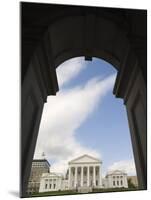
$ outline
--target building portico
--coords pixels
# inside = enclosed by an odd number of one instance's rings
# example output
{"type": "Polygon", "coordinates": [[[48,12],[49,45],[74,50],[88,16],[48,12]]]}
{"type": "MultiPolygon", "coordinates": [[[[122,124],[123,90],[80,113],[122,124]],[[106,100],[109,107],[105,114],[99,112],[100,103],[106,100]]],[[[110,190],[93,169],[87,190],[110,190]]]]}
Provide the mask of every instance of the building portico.
{"type": "Polygon", "coordinates": [[[88,155],[84,155],[82,156],[69,162],[69,173],[68,177],[69,181],[69,187],[70,189],[85,188],[94,188],[94,187],[98,188],[102,187],[102,181],[101,170],[101,166],[102,162],[99,160],[88,155]]]}

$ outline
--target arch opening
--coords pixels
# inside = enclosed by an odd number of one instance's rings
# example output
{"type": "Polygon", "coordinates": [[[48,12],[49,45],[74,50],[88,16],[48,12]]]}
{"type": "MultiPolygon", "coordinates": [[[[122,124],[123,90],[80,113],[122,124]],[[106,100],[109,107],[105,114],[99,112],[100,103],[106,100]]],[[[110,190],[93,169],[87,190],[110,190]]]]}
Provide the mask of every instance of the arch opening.
{"type": "MultiPolygon", "coordinates": [[[[86,154],[103,159],[104,167],[100,169],[96,166],[96,176],[97,178],[95,182],[98,187],[100,183],[99,171],[101,173],[101,187],[107,187],[102,181],[108,170],[123,170],[130,175],[136,175],[135,165],[133,155],[128,124],[126,120],[126,113],[122,100],[117,100],[113,95],[111,95],[114,84],[117,71],[112,65],[103,60],[94,57],[92,62],[85,61],[83,57],[75,57],[75,58],[68,60],[60,65],[57,69],[58,79],[60,90],[57,95],[48,97],[47,103],[45,104],[36,147],[34,160],[40,158],[42,152],[45,152],[48,160],[51,164],[50,172],[63,173],[68,179],[67,170],[69,161],[76,157],[86,154]],[[131,173],[130,167],[134,169],[131,173]],[[90,107],[94,107],[91,111],[90,107]],[[118,131],[118,126],[120,127],[118,131]],[[120,151],[120,156],[118,155],[120,151]],[[102,158],[102,153],[104,154],[102,158]]],[[[83,183],[86,188],[88,181],[86,178],[88,171],[87,167],[84,167],[84,176],[83,183]]],[[[81,170],[77,169],[77,185],[81,185],[81,170]]],[[[93,167],[90,167],[90,178],[89,182],[93,187],[93,167]]],[[[76,172],[74,167],[71,168],[71,177],[73,178],[76,172]]],[[[72,187],[75,187],[74,180],[70,180],[72,187]]]]}
{"type": "Polygon", "coordinates": [[[123,99],[126,106],[134,153],[140,189],[147,189],[147,177],[146,134],[147,130],[146,121],[146,62],[146,11],[140,10],[98,8],[94,9],[90,7],[82,7],[34,4],[30,4],[22,3],[23,10],[22,15],[23,28],[22,33],[23,42],[22,47],[23,52],[22,65],[22,135],[21,144],[22,142],[21,154],[21,196],[26,197],[26,189],[34,151],[38,131],[44,103],[49,95],[56,95],[58,88],[56,74],[56,67],[64,61],[77,56],[85,56],[88,60],[94,57],[103,58],[118,69],[118,73],[114,90],[114,94],[118,97],[123,99]],[[33,9],[35,13],[33,18],[33,9]]]}

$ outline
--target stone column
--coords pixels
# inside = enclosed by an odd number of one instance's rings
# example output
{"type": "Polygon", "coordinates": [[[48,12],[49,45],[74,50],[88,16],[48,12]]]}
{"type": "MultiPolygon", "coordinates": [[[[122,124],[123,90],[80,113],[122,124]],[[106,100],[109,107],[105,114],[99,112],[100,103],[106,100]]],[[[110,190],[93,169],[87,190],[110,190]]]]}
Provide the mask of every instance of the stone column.
{"type": "Polygon", "coordinates": [[[101,169],[101,165],[99,165],[99,185],[101,188],[102,184],[102,178],[101,169]]]}
{"type": "Polygon", "coordinates": [[[81,188],[83,185],[83,166],[81,166],[81,188]]]}
{"type": "Polygon", "coordinates": [[[77,182],[77,167],[75,167],[75,178],[74,176],[75,180],[74,178],[75,182],[74,180],[74,185],[76,188],[77,182]]]}
{"type": "Polygon", "coordinates": [[[123,180],[122,178],[124,187],[128,187],[127,180],[127,178],[124,174],[123,176],[123,180]]]}
{"type": "Polygon", "coordinates": [[[52,180],[52,185],[51,190],[55,189],[54,188],[53,181],[53,177],[52,180]]]}
{"type": "Polygon", "coordinates": [[[95,169],[96,169],[94,165],[93,168],[93,186],[96,186],[96,173],[95,169]]]}
{"type": "Polygon", "coordinates": [[[89,188],[90,183],[89,185],[90,180],[89,182],[90,178],[89,167],[88,165],[87,170],[87,185],[89,188]]]}
{"type": "Polygon", "coordinates": [[[71,186],[71,167],[69,167],[69,171],[68,182],[68,188],[72,187],[71,186]]]}

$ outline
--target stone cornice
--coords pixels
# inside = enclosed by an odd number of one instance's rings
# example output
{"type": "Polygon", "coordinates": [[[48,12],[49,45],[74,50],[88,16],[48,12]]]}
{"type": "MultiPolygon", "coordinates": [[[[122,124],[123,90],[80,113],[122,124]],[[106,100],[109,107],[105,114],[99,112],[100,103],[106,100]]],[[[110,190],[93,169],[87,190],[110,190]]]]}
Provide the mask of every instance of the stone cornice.
{"type": "Polygon", "coordinates": [[[88,166],[90,167],[93,166],[91,167],[95,166],[99,166],[103,163],[101,162],[86,162],[84,163],[69,163],[68,165],[71,167],[88,167],[88,166]]]}

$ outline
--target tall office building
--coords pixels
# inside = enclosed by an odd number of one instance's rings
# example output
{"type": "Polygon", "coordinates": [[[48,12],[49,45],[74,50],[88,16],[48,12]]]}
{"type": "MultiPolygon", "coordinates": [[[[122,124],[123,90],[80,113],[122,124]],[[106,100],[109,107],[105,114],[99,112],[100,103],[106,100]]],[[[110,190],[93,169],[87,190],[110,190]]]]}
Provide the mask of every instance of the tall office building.
{"type": "Polygon", "coordinates": [[[33,159],[32,166],[29,180],[28,185],[27,193],[29,194],[39,192],[40,183],[40,179],[43,173],[49,173],[50,171],[50,166],[49,162],[45,159],[35,159],[34,161],[33,159]]]}

